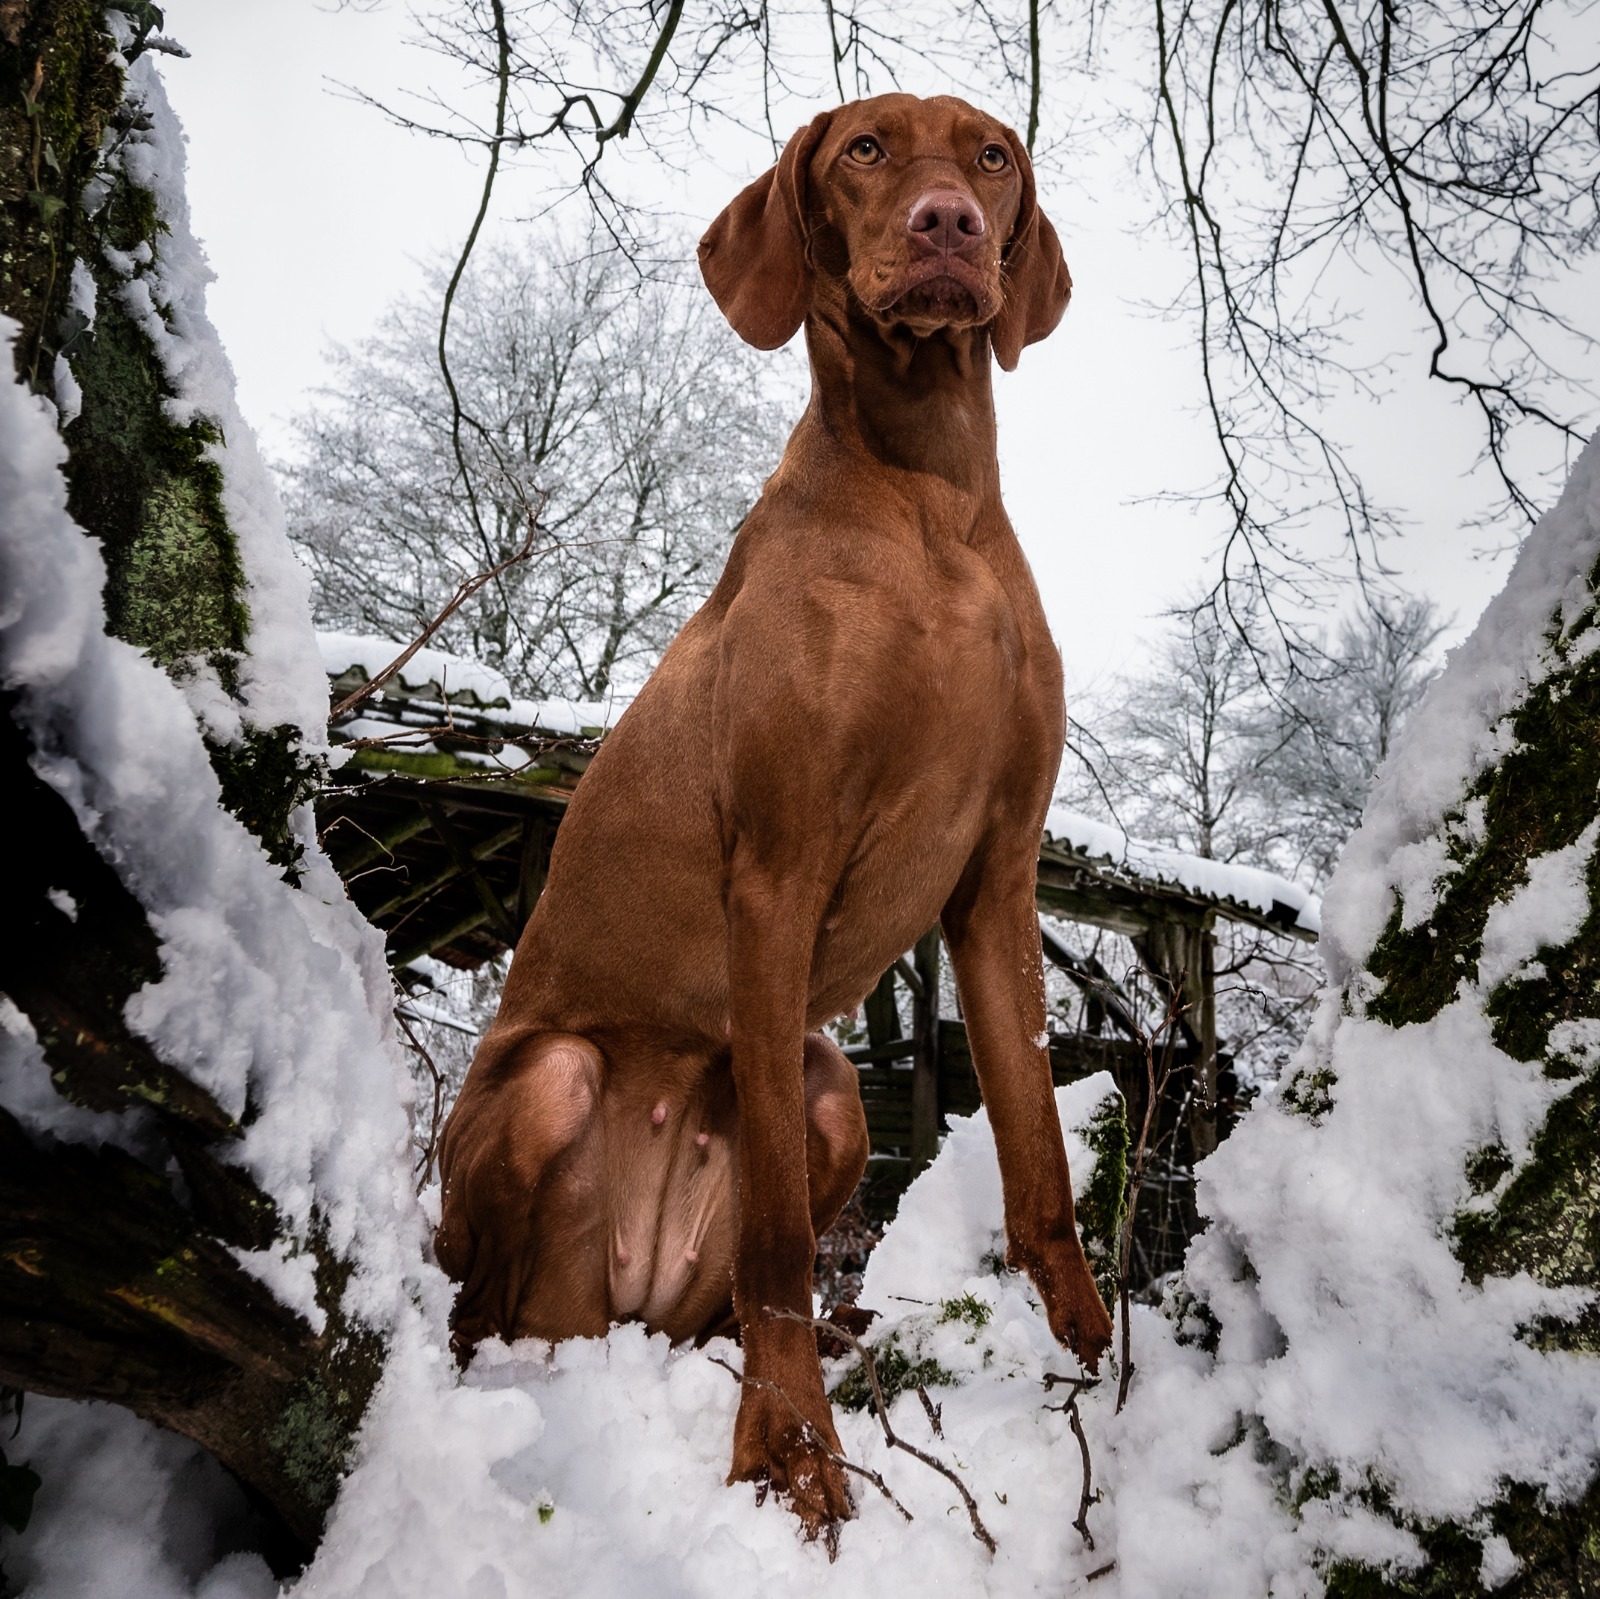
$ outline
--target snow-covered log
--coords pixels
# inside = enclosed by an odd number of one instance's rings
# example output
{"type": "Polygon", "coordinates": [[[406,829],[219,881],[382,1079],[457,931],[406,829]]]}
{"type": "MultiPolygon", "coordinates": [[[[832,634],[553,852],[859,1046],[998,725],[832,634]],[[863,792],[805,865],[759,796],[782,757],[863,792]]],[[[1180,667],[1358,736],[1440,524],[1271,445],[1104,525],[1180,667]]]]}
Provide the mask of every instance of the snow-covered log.
{"type": "Polygon", "coordinates": [[[420,1220],[407,1188],[405,1078],[389,1046],[390,991],[380,943],[358,917],[318,847],[307,799],[326,761],[326,688],[310,623],[306,581],[290,550],[274,492],[234,403],[232,374],[203,310],[208,269],[187,224],[181,133],[145,51],[157,8],[46,0],[0,12],[6,269],[0,276],[0,346],[15,375],[0,378],[0,752],[13,832],[0,1012],[0,1384],[71,1398],[113,1400],[206,1446],[272,1510],[286,1559],[313,1548],[422,1260],[420,1220]]]}
{"type": "Polygon", "coordinates": [[[1310,1595],[1563,1596],[1600,1591],[1600,771],[1600,439],[1583,452],[1564,495],[1529,538],[1506,585],[1406,726],[1324,901],[1324,950],[1333,980],[1303,1051],[1273,1100],[1258,1108],[1201,1171],[1200,1206],[1210,1217],[1173,1304],[1181,1340],[1137,1381],[1120,1446],[1152,1464],[1123,1481],[1116,1507],[1125,1591],[1180,1596],[1310,1595]]]}

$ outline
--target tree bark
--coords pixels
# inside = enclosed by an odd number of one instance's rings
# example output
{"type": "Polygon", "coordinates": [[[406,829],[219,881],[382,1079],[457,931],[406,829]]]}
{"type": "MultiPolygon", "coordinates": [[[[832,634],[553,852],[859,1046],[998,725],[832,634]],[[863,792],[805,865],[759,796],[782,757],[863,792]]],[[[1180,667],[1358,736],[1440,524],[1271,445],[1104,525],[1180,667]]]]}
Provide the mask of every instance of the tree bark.
{"type": "MultiPolygon", "coordinates": [[[[0,1108],[0,1384],[69,1398],[111,1400],[201,1443],[234,1472],[267,1511],[274,1533],[268,1556],[285,1569],[314,1550],[352,1439],[383,1366],[381,1340],[339,1311],[349,1267],[317,1236],[290,1241],[315,1257],[320,1333],[240,1266],[235,1250],[264,1250],[284,1233],[273,1201],[229,1156],[241,1129],[213,1097],[128,1028],[127,1000],[162,974],[161,941],[115,868],[85,836],[70,805],[38,775],[11,696],[0,696],[0,765],[15,842],[7,878],[11,939],[0,987],[32,1024],[56,1090],[71,1106],[122,1114],[121,1147],[75,1143],[39,1131],[0,1108]]],[[[220,426],[201,414],[181,426],[168,415],[172,389],[158,352],[125,303],[126,280],[106,262],[106,247],[159,261],[166,236],[153,196],[103,153],[147,114],[127,95],[103,7],[92,0],[16,0],[0,7],[0,310],[22,324],[14,349],[18,379],[48,398],[81,388],[81,410],[66,423],[68,509],[105,552],[107,628],[170,669],[205,664],[237,699],[238,668],[250,648],[243,562],[224,507],[220,426]],[[92,328],[69,294],[75,269],[96,286],[92,328]]],[[[294,728],[252,726],[244,702],[244,732],[232,742],[207,741],[224,801],[292,880],[299,852],[289,822],[319,777],[294,728]]],[[[132,56],[160,14],[134,0],[121,8],[135,28],[132,56]]]]}

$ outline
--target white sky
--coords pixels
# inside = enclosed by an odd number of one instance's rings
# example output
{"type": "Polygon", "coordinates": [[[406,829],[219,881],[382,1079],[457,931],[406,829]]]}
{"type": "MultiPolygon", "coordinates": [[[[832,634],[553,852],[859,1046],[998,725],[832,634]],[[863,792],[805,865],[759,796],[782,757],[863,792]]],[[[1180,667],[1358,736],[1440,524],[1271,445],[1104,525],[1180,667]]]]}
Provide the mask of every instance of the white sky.
{"type": "MultiPolygon", "coordinates": [[[[399,87],[436,88],[450,100],[490,108],[487,91],[454,85],[440,61],[410,45],[404,9],[340,10],[306,0],[170,0],[167,30],[192,52],[192,60],[162,59],[163,76],[189,138],[192,220],[217,274],[209,307],[238,375],[241,406],[272,454],[289,449],[288,422],[322,378],[327,344],[359,340],[389,301],[416,286],[420,260],[458,250],[478,197],[480,171],[453,146],[399,130],[334,88],[337,79],[390,99],[399,87]]],[[[1062,235],[1076,290],[1063,328],[1026,352],[1015,375],[996,374],[1006,503],[1033,565],[1073,685],[1088,689],[1115,668],[1132,665],[1163,608],[1186,597],[1204,577],[1218,528],[1206,514],[1140,499],[1206,481],[1213,466],[1195,407],[1195,366],[1185,330],[1137,308],[1172,292],[1183,258],[1140,219],[1130,175],[1092,148],[1067,181],[1045,180],[1040,198],[1062,235]]],[[[1410,588],[1433,595],[1464,633],[1503,579],[1507,559],[1473,557],[1492,537],[1460,528],[1485,490],[1463,483],[1477,443],[1464,414],[1414,380],[1349,421],[1368,443],[1371,477],[1409,506],[1415,525],[1385,553],[1410,588]]],[[[722,133],[714,156],[681,178],[636,160],[630,172],[662,205],[681,211],[688,239],[771,157],[763,141],[722,133]]],[[[501,229],[538,228],[536,178],[513,171],[498,190],[494,218],[501,229]]],[[[783,117],[785,132],[826,101],[783,117]]]]}

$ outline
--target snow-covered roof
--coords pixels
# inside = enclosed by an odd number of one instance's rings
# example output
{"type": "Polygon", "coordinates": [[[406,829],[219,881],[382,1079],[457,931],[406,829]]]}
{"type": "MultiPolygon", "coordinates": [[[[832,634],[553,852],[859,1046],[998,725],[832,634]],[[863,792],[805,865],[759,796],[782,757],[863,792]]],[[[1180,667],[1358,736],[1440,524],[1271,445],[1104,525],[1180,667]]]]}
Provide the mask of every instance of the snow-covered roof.
{"type": "MultiPolygon", "coordinates": [[[[426,647],[418,650],[389,684],[338,727],[343,739],[393,737],[396,722],[421,728],[448,718],[469,729],[511,742],[532,737],[598,737],[615,725],[632,698],[620,695],[606,702],[519,699],[502,673],[473,659],[426,647]]],[[[1320,902],[1299,884],[1261,869],[1207,859],[1129,837],[1120,828],[1056,805],[1045,822],[1044,854],[1093,867],[1098,877],[1148,892],[1179,892],[1225,912],[1228,906],[1249,913],[1247,919],[1313,939],[1320,931],[1320,902]]],[[[403,645],[384,637],[320,631],[318,642],[325,671],[341,688],[372,679],[402,652],[403,645]]],[[[470,764],[497,765],[494,757],[467,749],[453,752],[470,764]]],[[[432,751],[432,742],[407,746],[417,753],[432,751]]]]}
{"type": "Polygon", "coordinates": [[[1045,848],[1109,865],[1115,873],[1143,882],[1170,886],[1218,905],[1231,904],[1254,911],[1279,927],[1314,936],[1320,932],[1320,900],[1300,885],[1262,869],[1203,858],[1129,837],[1119,828],[1059,805],[1051,807],[1045,826],[1045,848]]]}
{"type": "MultiPolygon", "coordinates": [[[[515,696],[507,679],[498,670],[466,657],[425,647],[415,653],[397,675],[400,687],[421,702],[468,711],[507,730],[564,736],[593,735],[614,726],[633,696],[616,696],[604,702],[561,699],[532,700],[515,696]]],[[[317,637],[323,664],[329,678],[336,681],[352,675],[356,681],[369,681],[400,655],[406,646],[378,636],[319,631],[317,637]]]]}

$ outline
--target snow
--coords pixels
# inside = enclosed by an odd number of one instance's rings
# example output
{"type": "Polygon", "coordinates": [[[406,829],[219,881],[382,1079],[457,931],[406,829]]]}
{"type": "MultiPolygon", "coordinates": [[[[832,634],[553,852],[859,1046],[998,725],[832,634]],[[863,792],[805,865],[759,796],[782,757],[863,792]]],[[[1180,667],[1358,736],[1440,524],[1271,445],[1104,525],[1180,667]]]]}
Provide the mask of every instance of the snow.
{"type": "MultiPolygon", "coordinates": [[[[1507,745],[1503,718],[1555,660],[1546,640],[1552,615],[1568,627],[1593,598],[1584,579],[1600,554],[1600,443],[1589,444],[1562,499],[1529,538],[1508,583],[1408,724],[1328,891],[1324,941],[1340,983],[1328,991],[1287,1082],[1321,1078],[1332,1105],[1313,1120],[1277,1097],[1258,1105],[1200,1172],[1199,1203],[1209,1222],[1183,1269],[1183,1293],[1206,1303],[1221,1328],[1215,1356],[1145,1363],[1132,1391],[1118,1450],[1137,1444],[1147,1465],[1124,1478],[1113,1507],[1126,1589],[1176,1599],[1320,1593],[1327,1561],[1341,1555],[1404,1569],[1422,1558],[1402,1525],[1374,1515],[1357,1496],[1368,1485],[1382,1488],[1397,1518],[1448,1518],[1470,1527],[1510,1481],[1534,1485],[1559,1504],[1580,1495],[1600,1465],[1600,1378],[1590,1357],[1534,1348],[1517,1330],[1538,1318],[1571,1319],[1590,1299],[1586,1291],[1544,1288],[1525,1274],[1470,1283],[1449,1245],[1454,1218],[1497,1197],[1474,1195],[1464,1172],[1473,1153],[1499,1144],[1517,1170],[1549,1113],[1571,1086],[1497,1049],[1484,1007],[1495,985],[1538,976],[1538,951],[1570,938],[1589,911],[1585,879],[1600,827],[1529,863],[1526,881],[1492,909],[1477,970],[1463,975],[1455,998],[1428,1022],[1393,1029],[1364,1014],[1374,979],[1361,968],[1399,893],[1428,898],[1450,866],[1444,836],[1481,829],[1464,789],[1507,745]],[[1297,1515],[1289,1507],[1297,1490],[1318,1488],[1297,1515]],[[1134,1542],[1134,1527],[1170,1529],[1134,1542]]],[[[1592,1062],[1600,1057],[1600,1024],[1584,1018],[1555,1030],[1551,1051],[1592,1062]]],[[[1513,1556],[1483,1528],[1485,1581],[1508,1580],[1513,1556]]]]}
{"type": "Polygon", "coordinates": [[[1320,907],[1316,896],[1295,883],[1263,869],[1197,857],[1167,847],[1133,839],[1116,826],[1099,821],[1058,804],[1051,807],[1045,823],[1045,840],[1092,861],[1105,861],[1135,877],[1174,885],[1204,898],[1246,906],[1270,916],[1276,909],[1293,913],[1293,926],[1312,934],[1320,932],[1320,907]]]}
{"type": "MultiPolygon", "coordinates": [[[[105,258],[122,279],[118,292],[125,310],[150,338],[175,397],[166,403],[167,416],[180,428],[201,417],[219,429],[223,441],[204,450],[222,468],[224,509],[245,571],[251,633],[248,654],[240,664],[239,703],[219,691],[212,668],[196,664],[189,677],[198,689],[191,705],[215,738],[231,742],[247,727],[296,726],[310,749],[325,746],[326,687],[319,677],[309,611],[310,579],[289,544],[276,489],[237,406],[233,371],[205,311],[205,290],[213,275],[192,232],[184,188],[185,140],[150,53],[136,59],[128,73],[124,97],[135,116],[108,132],[101,152],[104,173],[122,170],[130,181],[151,192],[162,231],[158,253],[145,244],[126,254],[107,248],[105,258]]],[[[70,303],[93,320],[95,285],[76,263],[70,303]]],[[[91,211],[105,186],[103,177],[84,200],[91,211]]]]}
{"type": "MultiPolygon", "coordinates": [[[[766,1590],[856,1596],[866,1584],[884,1599],[918,1599],[930,1592],[997,1596],[1060,1590],[1116,1557],[1106,1541],[1090,1552],[1072,1529],[1081,1471],[1077,1443],[1041,1379],[1078,1368],[1054,1342],[1025,1278],[992,1271],[1003,1220],[993,1141],[983,1113],[955,1125],[938,1159],[908,1192],[868,1277],[884,1312],[868,1342],[898,1341],[913,1358],[932,1358],[957,1381],[929,1392],[942,1407],[943,1440],[934,1438],[915,1392],[902,1394],[891,1411],[895,1428],[960,1471],[1000,1549],[992,1559],[978,1544],[953,1488],[918,1461],[888,1450],[867,1414],[835,1409],[846,1455],[883,1475],[916,1519],[909,1524],[866,1484],[856,1484],[859,1518],[846,1527],[835,1566],[775,1499],[758,1508],[751,1486],[725,1484],[739,1385],[716,1361],[741,1362],[732,1343],[678,1348],[632,1324],[599,1339],[484,1346],[463,1380],[456,1375],[437,1317],[403,1318],[353,1469],[314,1563],[288,1591],[298,1599],[456,1594],[632,1599],[637,1592],[708,1599],[766,1590]]],[[[166,1525],[178,1475],[196,1465],[184,1446],[106,1408],[28,1403],[17,1448],[44,1476],[37,1521],[19,1544],[32,1573],[54,1562],[50,1595],[134,1591],[150,1598],[267,1594],[260,1570],[240,1558],[197,1579],[192,1549],[206,1540],[204,1525],[180,1545],[166,1525]],[[135,1545],[142,1581],[135,1591],[122,1580],[125,1544],[135,1545]],[[58,1541],[69,1524],[81,1530],[69,1558],[58,1541]],[[135,1471],[143,1480],[107,1488],[135,1471]]],[[[1078,1134],[1112,1088],[1105,1074],[1057,1092],[1076,1182],[1089,1181],[1095,1159],[1078,1134]]],[[[1112,1395],[1108,1384],[1082,1401],[1100,1472],[1118,1469],[1105,1444],[1112,1395]]],[[[1103,1508],[1090,1518],[1098,1540],[1111,1536],[1103,1508]]],[[[826,1363],[831,1387],[851,1362],[826,1363]]]]}
{"type": "Polygon", "coordinates": [[[1600,451],[1592,440],[1581,454],[1559,500],[1524,545],[1501,593],[1490,603],[1469,639],[1455,650],[1402,731],[1378,779],[1362,826],[1345,850],[1336,879],[1325,896],[1326,924],[1323,951],[1333,982],[1343,984],[1363,964],[1392,912],[1395,892],[1405,892],[1410,849],[1433,838],[1448,810],[1460,804],[1473,780],[1505,752],[1512,734],[1503,718],[1549,672],[1555,658],[1546,634],[1552,618],[1569,629],[1593,598],[1587,579],[1600,555],[1600,451]]]}
{"type": "MultiPolygon", "coordinates": [[[[406,706],[437,722],[464,704],[507,729],[573,736],[613,727],[633,698],[627,694],[603,702],[562,699],[533,700],[515,697],[506,678],[493,668],[468,658],[427,647],[418,649],[396,676],[405,689],[422,692],[406,706]]],[[[401,654],[406,646],[382,637],[322,631],[316,637],[325,672],[332,680],[354,671],[369,682],[401,654]]],[[[346,737],[393,735],[394,725],[367,717],[358,732],[353,724],[340,727],[346,737]]]]}
{"type": "Polygon", "coordinates": [[[21,694],[21,718],[33,736],[37,769],[72,804],[87,834],[116,864],[162,940],[163,976],[131,998],[129,1023],[237,1117],[251,1097],[258,1107],[235,1157],[277,1201],[288,1225],[302,1235],[311,1224],[314,1196],[335,1249],[349,1251],[359,1237],[370,1257],[374,1309],[414,1267],[417,1231],[403,1248],[399,1213],[405,1208],[403,1072],[388,1045],[390,987],[379,938],[361,921],[315,842],[309,812],[295,824],[307,848],[303,889],[290,889],[245,828],[221,808],[217,783],[189,706],[173,682],[137,650],[105,634],[101,601],[105,569],[97,546],[69,520],[59,467],[65,452],[42,406],[14,383],[0,397],[0,584],[7,598],[0,616],[0,680],[21,694]]]}
{"type": "MultiPolygon", "coordinates": [[[[992,1558],[979,1547],[948,1482],[887,1447],[867,1414],[837,1413],[845,1453],[883,1474],[916,1519],[908,1525],[864,1483],[834,1566],[780,1506],[724,1482],[738,1387],[716,1361],[740,1362],[732,1345],[676,1349],[633,1324],[595,1340],[486,1346],[463,1377],[448,1358],[438,1274],[413,1268],[418,1310],[393,1318],[388,1366],[321,1550],[290,1596],[622,1596],[644,1591],[693,1599],[756,1591],[881,1596],[1087,1592],[1099,1599],[1317,1599],[1336,1556],[1404,1570],[1422,1560],[1414,1535],[1359,1497],[1379,1485],[1402,1516],[1475,1519],[1507,1478],[1536,1485],[1558,1501],[1582,1491],[1600,1457],[1600,1384],[1587,1357],[1531,1347],[1516,1330],[1538,1316],[1571,1317],[1586,1297],[1520,1276],[1469,1284],[1448,1243],[1451,1218],[1476,1200],[1463,1174],[1469,1153],[1498,1142],[1517,1163],[1566,1085],[1498,1050],[1483,1010],[1488,984],[1531,973],[1540,946],[1582,912],[1574,885],[1595,830],[1539,861],[1500,908],[1482,965],[1431,1022],[1394,1030],[1361,1013],[1362,974],[1326,995],[1295,1071],[1330,1070],[1330,1106],[1314,1120],[1272,1097],[1257,1106],[1201,1172],[1200,1201],[1210,1220],[1164,1313],[1135,1306],[1131,1330],[1136,1371],[1122,1416],[1109,1380],[1080,1400],[1101,1500],[1089,1512],[1093,1551],[1072,1530],[1081,1470],[1076,1440],[1041,1383],[1046,1372],[1071,1372],[1023,1278],[993,1272],[1003,1204],[985,1116],[954,1124],[935,1163],[915,1182],[869,1266],[862,1299],[883,1312],[869,1339],[939,1363],[957,1382],[933,1390],[946,1436],[935,1440],[914,1393],[895,1401],[895,1427],[960,1470],[1000,1548],[992,1558]],[[1218,1328],[1214,1353],[1201,1345],[1200,1301],[1218,1328]]],[[[84,1444],[95,1409],[31,1407],[17,1451],[45,1467],[39,1523],[17,1546],[35,1570],[48,1555],[77,1583],[43,1592],[110,1592],[132,1547],[152,1596],[259,1591],[260,1572],[238,1557],[204,1575],[177,1555],[165,1519],[194,1457],[121,1416],[84,1444]],[[69,1554],[51,1540],[71,1519],[81,1538],[69,1554]]],[[[1364,826],[1404,849],[1438,829],[1460,789],[1437,783],[1432,824],[1414,812],[1410,837],[1393,822],[1396,782],[1387,777],[1364,826]]],[[[1078,1135],[1109,1085],[1103,1077],[1058,1092],[1076,1184],[1088,1183],[1094,1160],[1078,1135]]],[[[1484,1527],[1484,1581],[1509,1581],[1515,1556],[1484,1527]]],[[[1561,1036],[1573,1055],[1600,1052],[1600,1031],[1580,1021],[1561,1036]]],[[[1423,724],[1427,747],[1483,748],[1423,724]]],[[[1432,705],[1459,706],[1448,674],[1432,705]]],[[[71,649],[41,649],[70,675],[71,649]]],[[[1366,842],[1351,869],[1374,871],[1366,842]]],[[[1468,645],[1487,670],[1498,657],[1468,645]]]]}
{"type": "MultiPolygon", "coordinates": [[[[307,874],[293,889],[223,809],[197,721],[222,734],[230,713],[204,684],[186,691],[104,628],[100,551],[68,518],[52,409],[17,385],[0,385],[0,683],[16,694],[38,766],[138,898],[163,941],[163,975],[130,1003],[129,1022],[235,1111],[258,1106],[237,1153],[300,1238],[316,1218],[355,1263],[349,1306],[384,1333],[390,1356],[322,1546],[291,1596],[714,1596],[769,1591],[902,1598],[1088,1591],[1098,1599],[1317,1599],[1332,1557],[1403,1568],[1421,1559],[1414,1536],[1359,1497],[1378,1486],[1399,1516],[1473,1521],[1510,1478],[1567,1501],[1588,1485],[1600,1460],[1600,1387],[1592,1358],[1532,1347],[1516,1331],[1535,1317],[1572,1317],[1588,1296],[1520,1276],[1469,1283],[1448,1242],[1457,1213],[1483,1204],[1463,1175],[1471,1153],[1497,1143],[1516,1166],[1569,1085],[1497,1049],[1484,1008],[1491,987],[1535,975],[1540,950],[1586,914],[1585,874],[1600,828],[1537,861],[1491,917],[1479,964],[1432,1020],[1395,1030],[1365,1015],[1366,961],[1398,893],[1427,895],[1450,868],[1443,834],[1481,824],[1461,805],[1468,785],[1507,747],[1505,715],[1553,665],[1548,619],[1570,626],[1593,597],[1584,578],[1600,556],[1600,443],[1586,449],[1560,502],[1528,540],[1508,584],[1407,725],[1328,894],[1324,945],[1335,977],[1289,1080],[1324,1074],[1330,1103],[1313,1118],[1267,1097],[1200,1171],[1200,1203],[1209,1221],[1163,1313],[1135,1308],[1131,1400],[1119,1417],[1108,1381],[1080,1401],[1102,1499],[1089,1512],[1093,1551],[1071,1527],[1082,1477],[1077,1443],[1042,1378],[1076,1369],[1055,1343],[1025,1279],[993,1269],[1003,1213],[991,1133],[983,1113],[955,1125],[871,1260],[862,1299],[882,1310],[869,1341],[933,1360],[956,1380],[935,1390],[945,1437],[936,1439],[914,1393],[895,1401],[895,1427],[962,1473],[1000,1550],[984,1552],[948,1482],[886,1445],[867,1414],[838,1412],[845,1453],[883,1474],[916,1518],[910,1525],[864,1483],[834,1566],[780,1505],[724,1482],[738,1392],[731,1344],[676,1349],[634,1324],[593,1340],[486,1347],[462,1376],[446,1347],[447,1284],[426,1259],[424,1212],[410,1191],[405,1074],[390,1043],[392,993],[378,936],[360,922],[301,815],[307,874]],[[1214,1353],[1203,1347],[1201,1303],[1217,1328],[1214,1353]]],[[[202,1452],[110,1407],[30,1399],[8,1453],[43,1477],[31,1527],[6,1545],[7,1573],[31,1595],[265,1599],[277,1586],[254,1554],[243,1500],[202,1452]]],[[[236,726],[290,723],[320,742],[327,685],[307,618],[306,592],[203,310],[204,269],[181,198],[181,138],[147,57],[129,76],[151,119],[117,158],[155,191],[170,235],[121,261],[124,298],[155,337],[185,414],[218,417],[228,440],[219,450],[250,588],[251,638],[236,726]]],[[[1060,846],[1137,874],[1316,925],[1316,902],[1281,879],[1144,845],[1071,812],[1053,811],[1047,829],[1060,846]]],[[[59,1099],[26,1019],[0,1009],[0,1100],[33,1135],[144,1144],[139,1114],[89,1117],[59,1099]]],[[[1081,1134],[1108,1087],[1100,1077],[1057,1093],[1077,1186],[1093,1174],[1081,1134]]],[[[305,1297],[304,1267],[291,1239],[249,1261],[281,1294],[305,1297]]],[[[1600,1026],[1590,1017],[1557,1028],[1550,1048],[1584,1064],[1600,1060],[1600,1026]]],[[[493,689],[440,657],[416,668],[444,694],[493,689]]],[[[1509,1581],[1516,1557],[1484,1529],[1483,1580],[1509,1581]]],[[[354,643],[346,667],[386,665],[392,645],[354,643]]]]}
{"type": "Polygon", "coordinates": [[[17,1440],[4,1439],[9,1460],[28,1459],[42,1480],[25,1537],[5,1536],[4,1557],[8,1590],[35,1599],[105,1599],[112,1594],[135,1599],[273,1599],[279,1588],[259,1554],[244,1552],[255,1530],[243,1494],[223,1469],[198,1449],[112,1405],[75,1403],[28,1395],[17,1440]]]}
{"type": "Polygon", "coordinates": [[[1574,939],[1586,918],[1589,904],[1585,873],[1600,836],[1600,822],[1597,818],[1570,845],[1534,858],[1528,864],[1528,881],[1508,899],[1492,906],[1485,925],[1477,972],[1478,987],[1486,994],[1510,976],[1523,980],[1544,975],[1544,969],[1533,959],[1541,948],[1559,948],[1574,939]]]}

